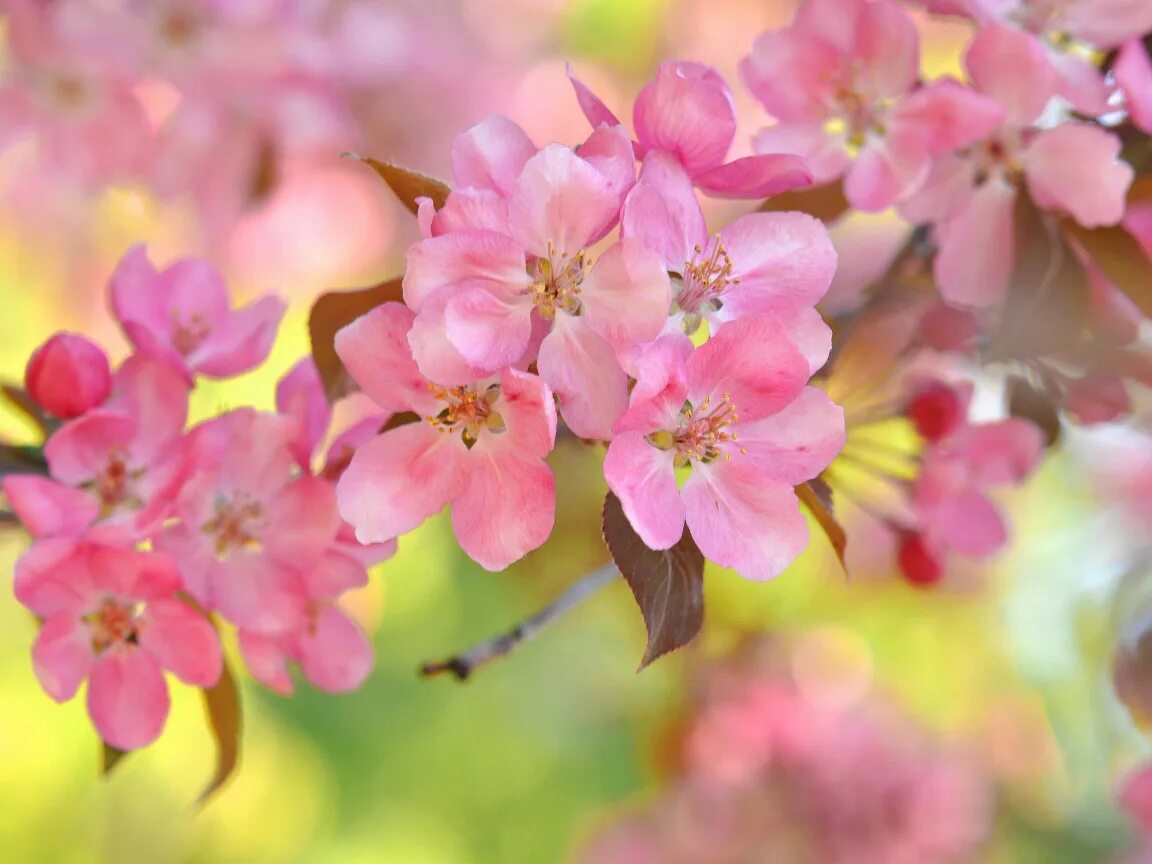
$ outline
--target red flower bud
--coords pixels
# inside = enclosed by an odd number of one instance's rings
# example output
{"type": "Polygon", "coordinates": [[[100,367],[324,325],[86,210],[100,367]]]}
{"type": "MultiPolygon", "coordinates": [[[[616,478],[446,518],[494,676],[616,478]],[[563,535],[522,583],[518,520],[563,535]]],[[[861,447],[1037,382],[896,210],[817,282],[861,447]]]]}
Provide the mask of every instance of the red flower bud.
{"type": "Polygon", "coordinates": [[[958,429],[963,425],[967,417],[967,401],[955,389],[939,382],[929,382],[921,387],[910,399],[906,408],[906,414],[914,423],[920,435],[929,441],[939,441],[958,429]]]}
{"type": "Polygon", "coordinates": [[[899,567],[907,582],[917,586],[924,587],[936,584],[943,578],[944,572],[943,563],[940,557],[925,541],[921,533],[907,532],[901,536],[898,558],[899,567]]]}
{"type": "Polygon", "coordinates": [[[32,398],[50,414],[60,419],[71,419],[102,403],[110,393],[112,382],[108,359],[100,347],[85,337],[78,334],[63,332],[56,334],[34,351],[28,362],[25,373],[25,387],[32,398]]]}

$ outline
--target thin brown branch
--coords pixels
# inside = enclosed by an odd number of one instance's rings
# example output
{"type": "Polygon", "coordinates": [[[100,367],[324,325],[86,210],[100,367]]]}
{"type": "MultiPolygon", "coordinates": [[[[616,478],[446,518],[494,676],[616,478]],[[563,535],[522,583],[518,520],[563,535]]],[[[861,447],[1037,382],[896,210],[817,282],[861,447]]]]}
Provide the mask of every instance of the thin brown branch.
{"type": "Polygon", "coordinates": [[[574,583],[554,601],[507,632],[495,636],[445,660],[425,663],[420,670],[421,675],[428,677],[449,673],[461,681],[467,680],[477,669],[512,652],[522,644],[533,638],[551,622],[577,606],[618,577],[618,571],[614,564],[610,564],[591,573],[574,583]]]}

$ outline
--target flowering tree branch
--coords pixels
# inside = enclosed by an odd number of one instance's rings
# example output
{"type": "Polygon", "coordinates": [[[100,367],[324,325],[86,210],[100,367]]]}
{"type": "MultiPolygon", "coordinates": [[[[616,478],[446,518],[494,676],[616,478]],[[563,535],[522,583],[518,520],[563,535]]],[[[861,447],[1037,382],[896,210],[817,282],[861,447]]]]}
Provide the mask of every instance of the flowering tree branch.
{"type": "Polygon", "coordinates": [[[443,660],[423,664],[420,671],[423,676],[430,677],[442,674],[451,674],[461,681],[468,679],[474,671],[514,651],[517,647],[533,638],[551,622],[577,606],[618,577],[619,573],[614,564],[608,564],[582,578],[573,584],[554,601],[510,630],[482,642],[463,652],[443,660]]]}

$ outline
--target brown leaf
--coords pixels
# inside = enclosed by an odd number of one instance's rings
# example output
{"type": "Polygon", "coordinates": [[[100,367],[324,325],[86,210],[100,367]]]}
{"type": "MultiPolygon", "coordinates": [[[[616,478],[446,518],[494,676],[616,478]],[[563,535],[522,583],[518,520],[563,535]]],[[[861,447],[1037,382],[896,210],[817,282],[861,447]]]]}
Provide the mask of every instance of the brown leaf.
{"type": "Polygon", "coordinates": [[[678,544],[667,550],[657,551],[647,547],[628,522],[618,498],[610,492],[605,499],[603,510],[603,536],[614,562],[627,582],[643,615],[648,635],[648,642],[638,672],[658,658],[687,644],[697,635],[702,625],[704,612],[703,580],[704,558],[686,527],[678,544]]]}
{"type": "Polygon", "coordinates": [[[1008,379],[1006,391],[1009,415],[1030,421],[1038,427],[1044,435],[1046,447],[1053,447],[1061,438],[1062,426],[1058,411],[1051,398],[1039,390],[1027,380],[1018,376],[1012,376],[1008,379]]]}
{"type": "Polygon", "coordinates": [[[795,488],[797,497],[813,515],[830,542],[842,566],[844,566],[847,541],[847,535],[832,513],[831,500],[831,491],[826,482],[818,478],[795,488]]]}
{"type": "Polygon", "coordinates": [[[1121,225],[1092,228],[1085,228],[1070,220],[1064,220],[1062,227],[1066,234],[1075,240],[1112,283],[1134,303],[1146,317],[1152,317],[1152,263],[1140,243],[1121,225]]]}
{"type": "Polygon", "coordinates": [[[758,210],[765,212],[802,211],[826,222],[831,222],[843,215],[849,208],[841,182],[837,180],[827,184],[782,193],[766,200],[758,210]]]}
{"type": "Polygon", "coordinates": [[[323,382],[326,394],[330,400],[335,400],[355,390],[354,384],[336,353],[334,342],[336,334],[340,329],[369,311],[387,302],[403,302],[402,279],[399,277],[368,288],[353,290],[328,292],[320,296],[313,305],[310,312],[308,325],[313,357],[323,382]]]}
{"type": "Polygon", "coordinates": [[[124,757],[128,755],[130,751],[125,751],[114,747],[106,742],[102,742],[102,751],[101,774],[104,778],[108,777],[112,771],[124,757]]]}
{"type": "Polygon", "coordinates": [[[451,190],[449,186],[441,181],[391,163],[351,153],[345,154],[360,160],[373,169],[385,182],[401,203],[415,215],[418,209],[417,197],[429,197],[437,210],[442,208],[451,190]]]}
{"type": "Polygon", "coordinates": [[[230,777],[238,764],[242,714],[238,688],[226,660],[220,678],[214,687],[202,689],[203,700],[211,731],[215,740],[217,753],[216,770],[210,782],[198,798],[198,804],[203,806],[230,777]]]}

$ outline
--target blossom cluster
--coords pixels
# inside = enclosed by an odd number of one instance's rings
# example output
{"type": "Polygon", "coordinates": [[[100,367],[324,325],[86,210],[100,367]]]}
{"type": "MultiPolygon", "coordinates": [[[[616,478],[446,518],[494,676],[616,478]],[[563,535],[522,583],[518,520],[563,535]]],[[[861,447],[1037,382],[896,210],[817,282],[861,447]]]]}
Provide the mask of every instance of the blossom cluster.
{"type": "Polygon", "coordinates": [[[51,432],[43,448],[44,472],[6,475],[2,492],[34,541],[17,563],[14,588],[18,600],[43,622],[32,650],[35,672],[46,693],[57,701],[70,700],[86,679],[88,711],[103,740],[122,751],[144,746],[161,734],[170,704],[163,672],[193,686],[211,688],[222,674],[222,651],[215,618],[235,624],[242,656],[255,678],[277,692],[291,692],[290,661],[317,687],[338,692],[358,687],[373,665],[371,645],[336,603],[341,594],[367,583],[367,567],[393,554],[395,543],[361,546],[338,515],[334,485],[349,448],[384,421],[373,417],[336,439],[320,466],[315,459],[328,431],[330,413],[313,360],[303,359],[278,384],[275,414],[241,406],[187,429],[189,395],[198,377],[231,378],[264,362],[284,311],[283,303],[271,295],[233,310],[220,275],[204,260],[183,259],[158,272],[141,246],[127,252],[109,282],[112,309],[134,352],[113,371],[101,347],[78,334],[59,332],[32,354],[26,373],[27,393],[47,413],[51,432]]]}

